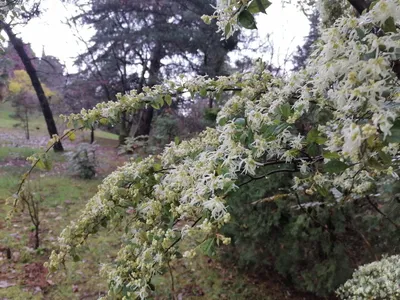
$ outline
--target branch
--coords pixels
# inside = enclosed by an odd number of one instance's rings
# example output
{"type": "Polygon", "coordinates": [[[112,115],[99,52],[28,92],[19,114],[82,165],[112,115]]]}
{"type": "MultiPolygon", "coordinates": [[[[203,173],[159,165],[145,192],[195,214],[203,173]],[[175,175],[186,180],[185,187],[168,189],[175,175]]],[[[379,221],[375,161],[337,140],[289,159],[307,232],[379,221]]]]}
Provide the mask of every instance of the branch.
{"type": "Polygon", "coordinates": [[[363,0],[348,0],[351,5],[355,8],[360,15],[365,11],[369,9],[370,4],[369,1],[363,0]]]}
{"type": "Polygon", "coordinates": [[[391,219],[384,213],[379,209],[377,205],[373,203],[369,196],[367,194],[366,198],[371,206],[380,214],[392,224],[398,229],[400,229],[400,225],[396,223],[391,219]]]}
{"type": "MultiPolygon", "coordinates": [[[[38,158],[28,171],[24,174],[22,181],[21,181],[17,192],[17,196],[19,194],[22,188],[22,187],[26,180],[32,172],[41,159],[39,158],[38,158]]],[[[77,129],[72,129],[63,134],[59,139],[59,140],[54,141],[45,151],[44,153],[48,153],[54,146],[72,133],[78,130],[84,129],[84,127],[81,127],[77,129]]]]}
{"type": "Polygon", "coordinates": [[[256,180],[265,179],[267,176],[278,173],[288,172],[292,173],[297,172],[299,171],[296,169],[277,169],[279,170],[274,170],[261,176],[256,177],[252,177],[249,175],[247,176],[250,176],[250,179],[247,181],[237,186],[240,187],[249,183],[256,180]]]}
{"type": "MultiPolygon", "coordinates": [[[[181,236],[175,240],[164,252],[165,253],[169,252],[169,250],[173,248],[182,238],[182,236],[181,236]]],[[[191,226],[192,229],[203,217],[202,216],[198,218],[191,226]]]]}

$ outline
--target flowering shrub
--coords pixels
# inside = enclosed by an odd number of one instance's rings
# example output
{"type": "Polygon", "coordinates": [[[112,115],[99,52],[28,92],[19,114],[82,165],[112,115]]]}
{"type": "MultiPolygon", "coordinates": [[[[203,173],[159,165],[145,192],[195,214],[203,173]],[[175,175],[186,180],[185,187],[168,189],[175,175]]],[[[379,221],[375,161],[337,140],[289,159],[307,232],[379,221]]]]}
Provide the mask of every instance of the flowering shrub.
{"type": "Polygon", "coordinates": [[[353,278],[347,281],[343,286],[338,289],[337,294],[343,299],[383,299],[394,300],[400,298],[400,255],[394,255],[396,256],[387,257],[375,262],[359,267],[357,271],[353,273],[353,278]]]}
{"type": "MultiPolygon", "coordinates": [[[[375,192],[378,187],[389,180],[397,180],[398,165],[397,160],[400,138],[399,104],[400,100],[396,63],[400,58],[400,34],[396,26],[400,16],[400,2],[395,0],[381,0],[359,18],[351,16],[338,18],[331,28],[323,30],[316,50],[305,69],[286,78],[274,78],[260,61],[250,73],[232,75],[214,80],[203,77],[179,80],[144,89],[143,93],[131,92],[125,95],[118,95],[118,101],[99,104],[94,108],[66,118],[71,126],[89,128],[99,123],[117,122],[122,112],[134,112],[148,105],[158,108],[171,102],[171,97],[184,92],[201,95],[231,93],[231,98],[218,114],[216,129],[209,128],[192,140],[169,144],[161,155],[130,162],[107,177],[100,186],[98,192],[88,203],[80,218],[61,233],[58,251],[53,252],[48,265],[51,270],[57,269],[68,257],[77,258],[82,244],[102,226],[125,229],[122,246],[115,261],[102,267],[103,272],[109,279],[109,295],[143,299],[149,296],[152,286],[151,280],[155,274],[163,273],[166,265],[180,256],[178,242],[183,239],[194,239],[200,247],[231,242],[219,232],[230,219],[226,201],[242,186],[254,180],[270,180],[271,174],[290,173],[294,174],[289,193],[280,196],[295,200],[297,195],[310,200],[306,207],[339,205],[360,202],[373,205],[379,196],[375,192]],[[126,213],[132,206],[135,213],[126,213]],[[263,173],[265,166],[270,170],[263,173]]],[[[216,16],[220,25],[229,34],[234,30],[237,22],[248,28],[255,27],[253,13],[265,10],[269,1],[219,1],[216,16]]],[[[191,258],[196,253],[197,248],[188,248],[182,256],[191,258]]],[[[387,217],[387,226],[399,226],[387,217]]]]}

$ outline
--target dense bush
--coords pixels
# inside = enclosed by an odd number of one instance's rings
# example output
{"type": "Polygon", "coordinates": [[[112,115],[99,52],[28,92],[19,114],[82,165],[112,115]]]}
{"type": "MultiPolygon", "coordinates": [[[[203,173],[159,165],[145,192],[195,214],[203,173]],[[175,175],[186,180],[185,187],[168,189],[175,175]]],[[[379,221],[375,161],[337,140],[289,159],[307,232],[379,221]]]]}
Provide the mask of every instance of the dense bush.
{"type": "Polygon", "coordinates": [[[77,146],[76,150],[72,151],[73,152],[67,154],[69,162],[69,168],[72,173],[77,175],[83,179],[92,179],[96,174],[96,162],[95,145],[86,143],[82,143],[77,146]]]}
{"type": "Polygon", "coordinates": [[[299,192],[297,196],[290,196],[291,176],[278,174],[267,177],[267,181],[254,181],[242,187],[240,191],[231,195],[228,203],[232,221],[223,227],[223,234],[232,237],[232,248],[224,252],[223,258],[237,262],[240,268],[252,270],[267,275],[266,270],[274,270],[285,277],[298,289],[314,292],[320,295],[329,294],[348,279],[356,266],[373,260],[382,254],[399,253],[400,244],[393,245],[393,241],[400,240],[400,233],[397,227],[389,222],[381,213],[399,223],[400,205],[396,197],[400,185],[391,180],[377,189],[382,197],[376,205],[380,207],[380,213],[372,206],[361,202],[351,203],[347,202],[325,203],[323,197],[299,192]]]}
{"type": "MultiPolygon", "coordinates": [[[[262,276],[270,276],[271,271],[275,271],[287,279],[296,289],[313,292],[319,295],[326,295],[332,292],[349,278],[356,266],[373,260],[382,253],[398,253],[400,245],[393,246],[393,240],[400,240],[400,232],[370,206],[356,205],[352,203],[324,204],[322,197],[299,195],[299,199],[290,196],[291,176],[277,174],[269,177],[266,181],[256,181],[244,186],[240,190],[229,197],[228,208],[233,219],[221,230],[225,235],[232,237],[232,246],[223,254],[222,259],[237,263],[240,268],[257,272],[262,276]]],[[[400,209],[400,205],[393,199],[382,201],[378,204],[384,211],[395,212],[400,209]]],[[[394,220],[400,220],[398,215],[393,214],[394,220]]]]}
{"type": "Polygon", "coordinates": [[[356,300],[366,299],[395,300],[400,299],[400,255],[394,255],[396,256],[386,257],[378,261],[359,267],[357,271],[353,275],[352,279],[348,280],[338,291],[338,295],[343,299],[356,300]]]}
{"type": "Polygon", "coordinates": [[[153,133],[152,137],[157,144],[164,145],[171,141],[182,133],[179,126],[179,121],[178,117],[170,114],[164,114],[157,117],[154,123],[153,129],[153,133]]]}

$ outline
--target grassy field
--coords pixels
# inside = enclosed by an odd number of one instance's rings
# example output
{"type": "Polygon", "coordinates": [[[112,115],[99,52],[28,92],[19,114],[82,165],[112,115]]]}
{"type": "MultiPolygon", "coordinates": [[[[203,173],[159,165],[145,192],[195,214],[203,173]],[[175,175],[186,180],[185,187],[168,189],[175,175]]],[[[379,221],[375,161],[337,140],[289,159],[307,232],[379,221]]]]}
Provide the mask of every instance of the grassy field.
{"type": "MultiPolygon", "coordinates": [[[[14,109],[10,102],[0,102],[0,129],[4,130],[8,130],[12,129],[20,131],[23,135],[23,130],[20,126],[20,120],[13,118],[14,113],[14,109]]],[[[39,111],[38,113],[31,114],[29,120],[30,133],[34,136],[47,136],[47,128],[42,115],[39,111]]],[[[95,129],[95,139],[105,140],[105,142],[110,141],[118,141],[118,135],[111,133],[99,129],[95,129]]],[[[89,141],[90,137],[90,131],[85,131],[83,132],[79,132],[78,136],[84,140],[89,141]]],[[[57,124],[64,124],[57,116],[54,116],[55,120],[57,124]]]]}

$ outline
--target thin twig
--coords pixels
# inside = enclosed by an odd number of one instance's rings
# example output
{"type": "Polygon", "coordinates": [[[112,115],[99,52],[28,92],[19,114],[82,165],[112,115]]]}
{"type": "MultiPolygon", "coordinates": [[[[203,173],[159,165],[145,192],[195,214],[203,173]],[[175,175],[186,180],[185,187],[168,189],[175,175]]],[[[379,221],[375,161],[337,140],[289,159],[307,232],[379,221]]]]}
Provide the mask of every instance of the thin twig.
{"type": "Polygon", "coordinates": [[[392,224],[398,229],[400,229],[400,225],[395,222],[379,209],[377,205],[373,203],[369,196],[367,194],[366,198],[372,207],[380,214],[392,224]]]}
{"type": "Polygon", "coordinates": [[[175,290],[174,277],[172,271],[171,264],[170,266],[170,261],[167,262],[168,266],[171,279],[171,288],[172,298],[175,299],[175,290]]]}
{"type": "Polygon", "coordinates": [[[261,176],[257,177],[252,177],[249,175],[247,176],[250,176],[250,179],[247,181],[238,185],[238,187],[240,187],[249,183],[253,181],[266,178],[268,176],[276,173],[291,172],[291,173],[298,172],[298,170],[296,169],[277,169],[279,170],[274,170],[261,176]]]}
{"type": "Polygon", "coordinates": [[[329,230],[328,226],[323,224],[308,212],[301,204],[300,199],[297,193],[294,193],[296,197],[298,205],[299,205],[300,209],[310,217],[315,223],[319,225],[323,228],[329,232],[329,230]]]}
{"type": "MultiPolygon", "coordinates": [[[[178,237],[180,238],[176,238],[178,239],[174,241],[164,252],[165,253],[166,253],[178,243],[182,238],[182,236],[178,237]]],[[[191,226],[192,229],[203,217],[202,216],[198,218],[191,226]]]]}
{"type": "MultiPolygon", "coordinates": [[[[77,129],[72,129],[62,135],[59,139],[55,141],[46,149],[44,153],[48,153],[55,145],[56,144],[61,141],[65,138],[72,134],[75,131],[83,129],[85,127],[81,127],[77,129]]],[[[21,182],[20,183],[17,193],[18,196],[23,186],[23,185],[32,172],[35,168],[41,159],[39,157],[31,167],[28,172],[25,173],[21,182]]],[[[14,205],[15,206],[16,202],[14,205]]]]}

